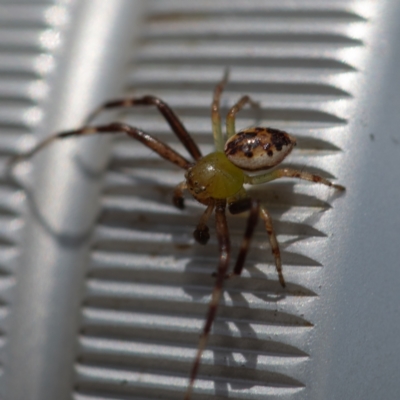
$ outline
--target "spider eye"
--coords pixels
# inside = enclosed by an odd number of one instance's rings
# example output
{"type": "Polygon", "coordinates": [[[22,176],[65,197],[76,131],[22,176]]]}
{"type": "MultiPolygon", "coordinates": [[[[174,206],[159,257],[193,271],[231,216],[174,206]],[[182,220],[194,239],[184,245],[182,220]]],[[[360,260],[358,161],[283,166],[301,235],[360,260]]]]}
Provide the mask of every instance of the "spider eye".
{"type": "Polygon", "coordinates": [[[296,143],[296,139],[285,132],[276,129],[256,127],[247,129],[239,132],[228,140],[225,146],[225,154],[232,163],[242,169],[246,170],[253,171],[271,168],[280,163],[292,150],[296,143]]]}

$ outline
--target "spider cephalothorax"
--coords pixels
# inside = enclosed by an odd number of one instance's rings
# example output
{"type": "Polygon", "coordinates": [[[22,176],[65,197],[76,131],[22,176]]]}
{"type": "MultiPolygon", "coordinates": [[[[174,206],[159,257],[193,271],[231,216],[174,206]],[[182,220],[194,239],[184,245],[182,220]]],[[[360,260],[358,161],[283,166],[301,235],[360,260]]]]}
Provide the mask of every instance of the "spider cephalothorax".
{"type": "Polygon", "coordinates": [[[265,206],[257,200],[251,199],[244,188],[244,184],[261,184],[284,177],[293,177],[327,185],[339,190],[344,190],[343,186],[337,185],[317,175],[288,168],[281,168],[255,175],[248,175],[243,171],[253,171],[268,170],[278,165],[292,150],[297,141],[286,132],[271,128],[254,127],[235,133],[235,116],[246,104],[257,105],[248,96],[244,96],[229,110],[226,120],[226,139],[222,132],[219,106],[221,93],[227,81],[227,73],[224,78],[215,88],[211,111],[215,151],[203,157],[198,147],[178,118],[165,102],[155,96],[145,96],[138,98],[128,98],[109,101],[94,111],[89,117],[86,124],[80,129],[58,133],[44,140],[29,152],[14,158],[11,164],[21,159],[29,158],[56,139],[103,133],[125,133],[144,144],[165,159],[186,170],[185,179],[174,190],[173,202],[179,208],[184,208],[183,190],[187,189],[195,199],[207,206],[194,232],[195,239],[202,244],[206,244],[209,239],[208,219],[215,210],[216,220],[216,232],[218,239],[220,254],[219,265],[215,274],[216,280],[205,323],[198,347],[197,354],[191,370],[188,387],[184,399],[189,400],[198,371],[202,354],[212,325],[215,318],[225,279],[241,274],[253,232],[259,216],[263,220],[269,239],[281,287],[286,286],[283,274],[279,247],[273,227],[271,218],[265,206]],[[194,161],[189,161],[163,142],[137,128],[118,122],[102,125],[89,125],[90,121],[102,110],[119,107],[131,107],[140,105],[145,106],[156,106],[167,121],[173,131],[192,157],[194,161]],[[227,205],[231,214],[249,211],[245,233],[233,271],[228,273],[230,258],[230,242],[225,212],[227,205]]]}

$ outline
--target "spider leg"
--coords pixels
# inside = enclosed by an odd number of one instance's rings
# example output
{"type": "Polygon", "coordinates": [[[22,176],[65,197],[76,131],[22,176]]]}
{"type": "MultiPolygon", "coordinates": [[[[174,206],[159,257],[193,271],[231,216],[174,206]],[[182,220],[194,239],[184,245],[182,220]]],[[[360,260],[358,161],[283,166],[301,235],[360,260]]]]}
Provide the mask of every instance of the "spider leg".
{"type": "Polygon", "coordinates": [[[175,187],[173,197],[173,203],[177,208],[182,210],[183,209],[185,208],[183,193],[183,189],[184,191],[187,187],[187,185],[186,181],[184,181],[180,183],[175,187]]]}
{"type": "Polygon", "coordinates": [[[221,125],[220,104],[220,98],[223,90],[228,80],[229,74],[229,70],[226,68],[223,78],[219,84],[215,88],[214,92],[212,105],[211,110],[212,128],[214,140],[215,147],[217,151],[224,151],[224,146],[225,142],[223,137],[221,125]]]}
{"type": "Polygon", "coordinates": [[[219,244],[220,256],[216,280],[209,306],[206,322],[201,335],[196,356],[191,370],[188,387],[184,399],[186,400],[190,400],[192,390],[198,371],[200,365],[201,357],[206,345],[211,327],[214,321],[222,293],[223,285],[229,264],[230,252],[230,241],[225,212],[226,204],[226,200],[220,200],[216,202],[216,230],[219,244]]]}
{"type": "Polygon", "coordinates": [[[207,207],[202,216],[193,234],[194,237],[197,242],[204,245],[207,244],[208,241],[210,237],[209,233],[209,229],[207,225],[208,220],[211,215],[213,211],[215,206],[215,202],[211,202],[207,207]]]}
{"type": "Polygon", "coordinates": [[[119,108],[123,107],[124,108],[132,107],[140,105],[145,106],[156,106],[158,110],[163,116],[173,131],[184,146],[196,161],[203,157],[198,147],[178,117],[166,103],[160,99],[154,96],[147,95],[139,98],[135,98],[117,99],[106,102],[91,113],[86,120],[85,125],[88,125],[98,114],[107,109],[119,108]]]}
{"type": "Polygon", "coordinates": [[[272,252],[273,256],[274,256],[276,268],[281,286],[284,287],[286,286],[285,280],[283,276],[281,258],[279,246],[272,223],[272,219],[269,213],[265,207],[261,206],[260,215],[264,222],[266,230],[268,234],[272,252]]]}
{"type": "Polygon", "coordinates": [[[116,122],[107,125],[91,126],[86,126],[76,130],[65,131],[51,136],[41,142],[31,150],[31,151],[11,159],[10,165],[21,160],[30,158],[39,151],[51,143],[56,140],[74,136],[82,136],[105,133],[117,133],[124,132],[129,136],[140,141],[142,143],[165,159],[184,169],[190,168],[193,164],[170,147],[157,139],[137,128],[121,123],[116,122]]]}
{"type": "Polygon", "coordinates": [[[7,164],[8,168],[12,168],[14,164],[15,164],[25,159],[27,159],[31,158],[37,153],[41,150],[49,145],[54,141],[60,138],[59,134],[55,134],[46,138],[37,144],[34,148],[27,152],[23,154],[19,154],[14,156],[10,158],[7,164]]]}
{"type": "Polygon", "coordinates": [[[253,107],[258,107],[259,109],[259,105],[258,103],[253,101],[248,95],[245,95],[235,104],[232,106],[227,115],[226,120],[226,130],[228,139],[236,134],[235,123],[235,118],[237,113],[248,103],[253,107]]]}
{"type": "Polygon", "coordinates": [[[246,183],[253,184],[260,184],[268,182],[277,179],[285,177],[290,177],[309,181],[326,185],[342,191],[345,190],[345,187],[341,185],[335,184],[328,180],[320,176],[306,172],[298,170],[287,168],[282,168],[267,173],[254,176],[250,176],[246,175],[246,183]]]}
{"type": "Polygon", "coordinates": [[[227,276],[229,277],[241,275],[252,237],[256,226],[258,221],[258,217],[260,212],[260,206],[259,201],[253,199],[247,198],[240,201],[233,203],[229,204],[229,209],[232,214],[236,214],[245,211],[250,210],[247,222],[245,233],[243,239],[236,262],[232,273],[227,276]]]}

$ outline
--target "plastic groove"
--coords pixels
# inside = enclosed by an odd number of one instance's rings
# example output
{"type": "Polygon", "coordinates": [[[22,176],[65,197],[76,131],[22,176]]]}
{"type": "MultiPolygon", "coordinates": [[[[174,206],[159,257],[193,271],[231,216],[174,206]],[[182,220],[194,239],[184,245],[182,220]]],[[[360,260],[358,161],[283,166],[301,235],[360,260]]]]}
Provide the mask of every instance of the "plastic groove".
{"type": "MultiPolygon", "coordinates": [[[[81,390],[85,391],[90,390],[97,390],[115,395],[118,393],[127,395],[132,393],[137,395],[156,396],[162,390],[166,391],[164,395],[166,399],[175,398],[182,395],[186,385],[187,379],[183,377],[176,377],[169,375],[165,375],[145,371],[141,372],[137,371],[121,370],[82,365],[77,367],[78,380],[77,387],[81,390]]],[[[240,389],[232,390],[230,397],[238,399],[245,399],[252,395],[264,396],[275,394],[280,391],[284,393],[299,389],[298,385],[283,386],[272,388],[258,382],[249,389],[244,380],[236,380],[226,381],[223,377],[216,383],[225,384],[229,382],[240,389]]],[[[204,396],[197,395],[197,399],[205,399],[214,393],[214,385],[213,381],[205,380],[200,380],[197,384],[204,396]]]]}
{"type": "Polygon", "coordinates": [[[48,5],[52,3],[52,1],[36,1],[37,4],[31,4],[36,2],[34,1],[30,2],[30,4],[0,4],[0,22],[2,26],[19,26],[24,29],[27,27],[36,28],[42,28],[46,26],[45,19],[45,13],[48,9],[48,5]]]}
{"type": "MultiPolygon", "coordinates": [[[[251,385],[268,388],[269,387],[294,388],[298,387],[302,389],[303,385],[299,381],[289,378],[282,374],[275,372],[262,371],[260,367],[256,370],[248,369],[244,368],[242,363],[239,363],[233,367],[227,367],[223,365],[219,365],[218,361],[210,365],[205,361],[199,379],[209,379],[210,376],[218,375],[218,381],[225,381],[233,386],[238,386],[246,384],[247,387],[251,385]],[[235,369],[240,365],[241,367],[240,374],[235,374],[235,369]]],[[[146,371],[154,373],[158,373],[162,376],[180,376],[184,377],[188,364],[174,359],[168,360],[162,360],[158,359],[158,368],[155,372],[149,369],[145,359],[139,356],[127,365],[123,361],[119,370],[134,373],[146,373],[146,371]]],[[[99,362],[98,358],[93,356],[95,363],[91,364],[90,361],[85,359],[79,366],[83,368],[91,368],[112,369],[115,371],[113,363],[99,362]]],[[[140,386],[140,382],[133,382],[134,386],[140,386]]],[[[122,360],[128,363],[130,360],[125,361],[126,355],[122,360]]],[[[131,391],[136,389],[132,386],[131,391]]],[[[220,357],[224,356],[222,351],[220,357]]]]}
{"type": "Polygon", "coordinates": [[[20,51],[29,51],[34,50],[38,51],[42,50],[46,50],[46,43],[42,40],[46,38],[42,35],[44,34],[42,29],[8,29],[2,28],[0,31],[0,52],[5,50],[20,51]]]}
{"type": "MultiPolygon", "coordinates": [[[[236,45],[240,50],[240,48],[252,46],[259,48],[265,48],[269,46],[278,44],[284,46],[288,46],[297,45],[307,47],[312,46],[316,46],[322,49],[330,49],[352,47],[359,47],[365,45],[361,40],[343,35],[335,34],[289,34],[281,34],[277,33],[245,38],[241,35],[232,35],[226,40],[216,35],[208,37],[201,36],[197,37],[195,36],[185,39],[172,39],[165,37],[154,39],[149,39],[150,44],[158,46],[165,46],[166,43],[178,46],[187,44],[191,41],[198,41],[199,46],[222,46],[233,49],[236,45]]],[[[143,44],[146,45],[145,38],[143,44]]]]}
{"type": "MultiPolygon", "coordinates": [[[[330,85],[315,83],[290,83],[286,82],[264,82],[246,83],[242,85],[238,82],[230,82],[228,88],[231,97],[233,91],[239,94],[245,91],[251,95],[265,96],[270,94],[275,95],[283,94],[288,95],[313,96],[323,96],[341,99],[351,97],[350,93],[336,87],[330,85]]],[[[179,90],[183,91],[182,95],[185,96],[185,89],[189,92],[199,90],[206,91],[205,87],[206,83],[202,82],[190,84],[190,87],[181,80],[179,83],[165,81],[159,82],[152,80],[142,80],[136,85],[137,89],[151,91],[157,90],[160,95],[164,91],[175,91],[179,90]]],[[[210,82],[210,90],[213,85],[210,82]]]]}
{"type": "MultiPolygon", "coordinates": [[[[119,227],[115,225],[117,221],[125,221],[129,230],[129,225],[134,224],[143,226],[143,219],[145,219],[147,228],[143,228],[143,231],[161,230],[161,231],[175,222],[181,225],[186,225],[186,229],[190,234],[198,221],[197,209],[190,212],[190,205],[188,211],[192,215],[188,216],[180,214],[174,210],[170,213],[168,209],[162,212],[158,206],[151,214],[144,198],[143,200],[138,198],[134,200],[131,197],[121,198],[110,199],[104,202],[105,209],[108,216],[109,220],[104,219],[102,226],[98,229],[105,229],[97,232],[98,239],[110,237],[114,234],[107,230],[119,227]]],[[[278,234],[299,236],[306,237],[326,237],[323,232],[305,223],[292,221],[287,221],[277,220],[275,224],[275,228],[278,234]]],[[[245,216],[237,218],[228,216],[231,235],[235,240],[240,239],[245,221],[245,216]]],[[[267,201],[271,208],[271,213],[275,218],[279,217],[279,205],[282,204],[282,198],[277,198],[276,205],[271,201],[267,201]],[[275,207],[278,209],[275,213],[275,207]]],[[[264,239],[265,234],[261,223],[257,228],[254,239],[257,244],[264,239]]],[[[258,195],[261,199],[268,200],[270,199],[261,193],[251,191],[254,195],[258,195]]],[[[311,198],[308,204],[303,204],[303,207],[311,207],[311,198]]],[[[214,236],[214,226],[209,227],[214,236]]],[[[271,197],[277,195],[276,191],[271,197]]],[[[326,209],[330,208],[326,203],[326,209]]]]}
{"type": "MultiPolygon", "coordinates": [[[[201,40],[193,47],[188,46],[191,43],[177,42],[168,42],[168,46],[164,43],[155,43],[151,42],[139,50],[138,55],[139,59],[169,59],[175,61],[184,58],[182,60],[203,58],[206,59],[212,59],[212,63],[224,61],[223,67],[229,66],[231,61],[236,62],[235,59],[248,60],[249,47],[251,49],[258,66],[260,60],[268,59],[279,60],[302,59],[302,62],[294,64],[293,67],[305,65],[309,68],[320,68],[325,66],[327,61],[331,63],[335,57],[338,50],[344,48],[341,46],[327,46],[327,44],[308,44],[298,45],[294,48],[288,44],[278,46],[273,43],[260,42],[243,44],[231,41],[219,41],[211,40],[207,42],[201,40]],[[314,65],[315,53],[316,48],[320,56],[320,62],[314,65]]],[[[347,70],[348,65],[353,65],[348,62],[343,63],[347,70]]],[[[338,59],[334,65],[342,65],[338,59]]],[[[352,66],[349,68],[356,68],[352,66]]]]}
{"type": "MultiPolygon", "coordinates": [[[[297,122],[302,123],[306,122],[313,123],[322,123],[329,124],[332,126],[346,124],[346,119],[328,112],[316,109],[315,110],[307,108],[303,105],[299,105],[296,107],[287,107],[283,108],[269,107],[267,105],[261,104],[262,109],[258,112],[253,110],[243,110],[240,116],[237,120],[237,126],[245,119],[248,121],[252,120],[254,125],[254,116],[257,115],[257,117],[263,120],[276,121],[281,120],[286,122],[297,122]]],[[[188,118],[205,118],[208,116],[209,110],[206,106],[202,107],[187,108],[182,105],[178,105],[174,107],[177,114],[184,120],[188,118]]],[[[143,114],[148,113],[144,110],[143,114]]]]}
{"type": "MultiPolygon", "coordinates": [[[[178,347],[183,345],[178,342],[175,343],[166,341],[166,343],[154,343],[150,340],[142,340],[144,341],[121,339],[86,335],[79,338],[79,342],[82,352],[86,353],[85,360],[89,361],[96,359],[100,361],[109,362],[120,357],[130,362],[135,362],[134,358],[139,357],[151,359],[156,358],[163,358],[166,362],[174,360],[189,363],[194,358],[194,349],[190,349],[190,353],[186,353],[178,347]]],[[[221,363],[221,356],[225,351],[227,355],[236,351],[235,347],[224,346],[219,348],[215,346],[204,354],[205,363],[210,364],[213,360],[213,352],[218,352],[220,358],[217,362],[221,363]]],[[[267,348],[259,361],[260,365],[264,370],[268,363],[275,364],[279,364],[280,353],[270,352],[267,348]]],[[[285,357],[292,357],[299,360],[308,358],[306,354],[302,354],[296,353],[296,350],[292,353],[287,345],[285,357]]],[[[241,349],[244,358],[251,357],[255,353],[250,349],[243,347],[241,349]]]]}
{"type": "MultiPolygon", "coordinates": [[[[116,309],[110,308],[110,303],[102,305],[99,298],[93,306],[89,304],[83,307],[82,316],[84,324],[81,329],[82,334],[87,334],[99,336],[99,332],[109,332],[108,335],[114,332],[119,338],[138,334],[145,331],[153,337],[157,337],[161,342],[166,338],[158,333],[166,330],[177,341],[183,335],[187,338],[188,334],[192,335],[189,346],[196,347],[194,338],[198,336],[198,332],[202,328],[204,316],[197,315],[191,318],[188,316],[174,315],[170,307],[168,314],[160,310],[161,303],[155,304],[159,307],[155,309],[151,308],[148,312],[140,312],[135,309],[129,308],[116,309]]],[[[221,342],[221,336],[228,336],[233,338],[262,340],[266,342],[274,341],[286,344],[298,350],[290,350],[291,353],[304,354],[297,346],[299,341],[303,340],[308,333],[313,328],[311,323],[290,323],[290,316],[286,312],[286,324],[254,323],[249,325],[247,321],[243,324],[231,323],[225,318],[224,323],[216,324],[213,330],[214,334],[210,338],[210,343],[221,342]]],[[[271,298],[270,303],[276,302],[279,297],[271,298]]],[[[277,348],[276,351],[283,352],[282,348],[277,348]]],[[[269,352],[274,352],[272,347],[269,352]]],[[[256,350],[255,346],[251,349],[256,350]]]]}
{"type": "MultiPolygon", "coordinates": [[[[185,252],[192,248],[192,251],[202,251],[200,245],[195,245],[192,233],[194,227],[189,230],[179,227],[171,231],[171,226],[166,223],[147,227],[148,228],[142,230],[125,228],[107,227],[103,227],[96,232],[96,239],[97,243],[96,248],[113,252],[128,252],[130,248],[132,252],[139,252],[149,251],[153,256],[164,255],[169,252],[175,256],[180,253],[186,255],[185,252]],[[158,243],[158,247],[154,249],[155,243],[158,243]]],[[[259,232],[255,239],[255,245],[251,248],[255,258],[262,256],[263,262],[272,262],[272,257],[265,233],[259,232]],[[264,243],[265,248],[259,248],[260,244],[264,243]]],[[[301,265],[320,266],[318,262],[302,255],[290,253],[286,255],[288,264],[301,265]]],[[[208,244],[207,253],[216,256],[218,247],[216,241],[215,236],[213,236],[208,244]]],[[[231,237],[235,244],[240,242],[241,236],[238,234],[231,237]]],[[[302,235],[293,235],[292,240],[300,240],[305,238],[302,235]]],[[[288,224],[293,233],[295,225],[288,224]]],[[[297,226],[302,234],[305,228],[297,226]]],[[[285,253],[285,247],[281,246],[284,253],[285,253]]]]}
{"type": "Polygon", "coordinates": [[[52,57],[49,55],[27,54],[18,54],[6,53],[2,52],[4,53],[0,53],[0,76],[4,78],[8,77],[24,79],[34,79],[42,76],[45,74],[45,70],[40,70],[40,60],[44,60],[42,62],[44,65],[47,57],[47,64],[50,69],[52,62],[52,57]]]}
{"type": "MultiPolygon", "coordinates": [[[[208,277],[203,274],[180,274],[184,277],[171,273],[158,273],[156,278],[152,278],[149,284],[149,277],[142,273],[118,273],[114,269],[113,273],[117,276],[112,279],[91,278],[88,282],[87,302],[91,304],[111,304],[117,301],[122,308],[132,309],[131,305],[136,304],[142,299],[149,302],[149,310],[163,309],[166,313],[169,308],[164,305],[162,301],[173,303],[180,303],[179,307],[171,307],[170,309],[178,308],[175,312],[181,315],[189,315],[191,306],[198,317],[202,318],[210,297],[210,288],[212,288],[213,281],[210,275],[208,277]]],[[[280,324],[287,326],[310,326],[309,322],[300,317],[282,312],[277,312],[274,308],[276,299],[283,296],[282,291],[273,293],[277,296],[268,302],[268,294],[272,292],[267,289],[271,282],[264,278],[243,278],[243,282],[236,281],[226,282],[226,294],[221,304],[220,319],[227,318],[248,321],[254,320],[254,322],[280,324]],[[247,284],[243,290],[243,283],[247,284]]],[[[295,293],[297,298],[304,297],[313,297],[312,291],[307,290],[301,297],[298,289],[295,293]]],[[[289,287],[287,297],[291,295],[289,287]]]]}
{"type": "MultiPolygon", "coordinates": [[[[156,325],[151,329],[143,324],[130,325],[117,323],[111,327],[106,324],[106,319],[102,320],[99,318],[93,321],[87,320],[88,326],[80,333],[80,340],[124,343],[124,347],[136,347],[136,343],[145,343],[149,345],[163,346],[171,353],[175,353],[175,357],[188,362],[195,347],[193,346],[194,332],[182,329],[174,334],[168,327],[156,325]],[[185,354],[185,350],[190,352],[190,355],[185,354]],[[176,349],[181,349],[178,355],[176,349]]],[[[210,361],[213,352],[238,353],[242,351],[252,356],[259,350],[264,358],[263,363],[265,369],[267,361],[276,366],[280,363],[296,362],[305,360],[309,357],[306,353],[293,346],[279,340],[278,333],[272,333],[273,338],[268,339],[255,337],[255,334],[251,335],[251,326],[248,334],[238,335],[231,335],[227,328],[228,324],[224,322],[219,322],[219,329],[210,340],[210,345],[207,357],[210,361]]],[[[86,352],[94,353],[89,346],[81,346],[81,353],[84,357],[86,352]]],[[[138,317],[150,319],[160,317],[156,314],[144,314],[138,317]]],[[[111,311],[97,308],[98,314],[104,314],[111,311]]],[[[96,356],[101,358],[101,348],[96,348],[96,356]]],[[[114,349],[108,348],[107,353],[112,353],[114,349]]],[[[129,313],[124,311],[125,315],[129,313]]],[[[313,328],[304,328],[308,330],[313,328]]]]}
{"type": "Polygon", "coordinates": [[[248,5],[245,9],[236,9],[229,4],[229,7],[212,9],[212,8],[201,10],[200,12],[196,11],[192,8],[186,10],[182,7],[174,10],[169,9],[164,12],[152,13],[147,19],[148,22],[156,24],[163,23],[169,23],[174,21],[178,23],[183,20],[193,22],[198,22],[204,20],[220,19],[221,16],[226,17],[238,18],[238,15],[244,19],[262,18],[266,20],[270,19],[275,22],[278,20],[282,23],[301,22],[307,23],[311,19],[316,22],[337,23],[350,23],[365,22],[369,20],[354,12],[350,11],[330,9],[326,6],[325,9],[310,8],[300,7],[296,10],[286,9],[277,7],[268,9],[268,3],[265,3],[264,7],[261,7],[257,10],[250,10],[248,5]]]}
{"type": "Polygon", "coordinates": [[[7,79],[5,80],[0,78],[0,101],[15,101],[24,102],[28,104],[32,104],[43,99],[46,94],[48,89],[45,83],[41,80],[24,79],[20,77],[19,79],[7,79]]]}
{"type": "MultiPolygon", "coordinates": [[[[105,394],[103,390],[100,394],[100,392],[96,392],[88,393],[90,392],[80,393],[76,393],[76,392],[71,394],[71,399],[76,400],[121,400],[121,396],[118,396],[118,398],[111,394],[105,394]]],[[[146,397],[131,395],[129,399],[130,400],[152,400],[148,397],[146,397]]],[[[157,398],[153,398],[154,400],[157,398]]]]}
{"type": "MultiPolygon", "coordinates": [[[[133,256],[127,252],[119,252],[111,253],[106,251],[98,250],[93,254],[90,266],[88,272],[88,278],[93,279],[99,279],[105,281],[117,281],[126,280],[148,282],[155,282],[159,283],[165,279],[172,284],[176,284],[181,278],[176,279],[178,274],[191,274],[190,280],[186,279],[182,284],[193,282],[198,282],[204,285],[210,285],[210,277],[215,268],[213,258],[209,257],[202,257],[198,254],[177,257],[165,255],[164,256],[152,257],[144,253],[133,256]]],[[[248,293],[251,290],[263,291],[268,281],[265,270],[260,266],[259,268],[251,266],[256,262],[254,257],[249,257],[249,264],[243,272],[244,282],[250,286],[245,285],[248,293]]],[[[229,287],[236,291],[243,288],[239,279],[234,282],[229,282],[229,287]]],[[[308,296],[314,295],[309,291],[308,296]]],[[[253,302],[253,305],[258,304],[258,302],[253,302]]],[[[262,308],[264,303],[260,303],[262,308]]]]}
{"type": "Polygon", "coordinates": [[[150,18],[164,17],[165,20],[173,22],[174,17],[186,18],[192,16],[216,16],[225,15],[229,16],[238,14],[246,16],[249,15],[253,16],[276,17],[283,16],[299,18],[303,17],[315,19],[322,18],[336,19],[341,18],[350,19],[355,22],[360,21],[366,21],[366,19],[357,13],[345,2],[337,2],[333,1],[321,3],[316,3],[312,1],[304,1],[294,6],[292,2],[286,1],[273,0],[248,3],[244,3],[240,0],[221,0],[218,2],[212,2],[198,3],[189,6],[180,0],[169,0],[159,3],[154,0],[150,2],[150,18]]]}
{"type": "MultiPolygon", "coordinates": [[[[191,53],[191,54],[176,53],[172,54],[169,58],[161,56],[155,53],[141,52],[138,57],[137,62],[144,70],[147,67],[157,67],[162,62],[165,67],[200,66],[218,66],[225,68],[228,64],[231,68],[242,67],[248,67],[248,60],[244,59],[236,54],[231,54],[227,55],[223,58],[219,57],[218,54],[211,55],[191,53]]],[[[294,70],[299,69],[331,70],[333,72],[349,72],[357,70],[353,66],[343,61],[332,58],[295,57],[279,57],[259,56],[252,59],[251,65],[256,68],[270,68],[294,70]]]]}

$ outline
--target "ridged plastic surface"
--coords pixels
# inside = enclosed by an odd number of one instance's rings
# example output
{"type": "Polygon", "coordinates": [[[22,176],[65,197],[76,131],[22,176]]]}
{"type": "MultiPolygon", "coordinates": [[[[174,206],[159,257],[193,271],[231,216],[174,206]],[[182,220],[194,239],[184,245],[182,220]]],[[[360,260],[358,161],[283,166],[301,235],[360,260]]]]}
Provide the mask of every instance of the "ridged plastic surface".
{"type": "Polygon", "coordinates": [[[28,6],[0,2],[0,159],[2,173],[0,180],[0,348],[0,398],[4,399],[8,398],[8,375],[10,364],[9,343],[13,333],[10,323],[15,307],[15,283],[22,249],[26,198],[20,187],[7,177],[6,163],[10,156],[18,152],[21,144],[20,139],[31,134],[35,131],[42,112],[42,99],[46,96],[47,84],[46,79],[52,66],[48,45],[42,41],[47,30],[57,27],[57,21],[51,18],[49,2],[33,2],[28,6]]]}
{"type": "MultiPolygon", "coordinates": [[[[226,67],[230,68],[230,80],[223,100],[224,110],[245,93],[260,103],[262,110],[258,112],[246,110],[239,114],[237,127],[246,127],[255,123],[287,130],[299,136],[299,145],[288,165],[311,170],[333,179],[338,176],[342,154],[339,143],[347,130],[346,120],[336,107],[338,101],[351,103],[350,88],[340,82],[340,77],[356,75],[355,66],[337,56],[339,51],[361,51],[362,38],[342,32],[349,25],[363,29],[367,20],[355,10],[342,5],[317,7],[299,2],[294,9],[290,4],[269,2],[243,5],[239,2],[198,2],[194,5],[180,2],[152,2],[140,36],[141,41],[129,79],[129,86],[135,95],[154,94],[164,99],[176,111],[206,154],[212,150],[212,136],[210,130],[210,106],[213,87],[222,77],[226,67]]],[[[80,342],[82,359],[78,367],[80,392],[87,395],[78,398],[97,398],[96,393],[109,393],[109,398],[180,398],[187,384],[187,377],[193,361],[214,281],[211,275],[217,265],[217,246],[214,230],[210,242],[205,248],[193,242],[192,233],[203,208],[189,199],[187,210],[183,213],[173,207],[170,199],[174,185],[183,180],[183,174],[134,142],[123,137],[116,140],[110,168],[106,176],[101,220],[97,226],[85,301],[83,332],[80,342]]],[[[327,249],[333,216],[330,208],[334,198],[332,191],[306,184],[286,181],[255,189],[254,194],[266,201],[272,214],[283,251],[284,270],[289,283],[286,292],[279,288],[265,231],[259,227],[243,278],[228,283],[197,382],[198,399],[221,398],[253,399],[270,398],[306,398],[312,369],[310,341],[316,340],[313,312],[317,306],[324,257],[320,247],[327,249]]],[[[167,125],[156,112],[140,109],[126,115],[124,121],[149,131],[182,151],[167,125]]],[[[229,221],[234,247],[238,247],[244,228],[244,218],[236,218],[229,221]]]]}
{"type": "MultiPolygon", "coordinates": [[[[399,296],[397,288],[399,251],[394,239],[400,225],[395,206],[399,193],[398,77],[399,54],[395,43],[400,30],[400,7],[393,2],[351,1],[176,1],[116,2],[114,13],[92,0],[69,9],[75,2],[63,2],[69,16],[48,97],[43,72],[36,72],[48,55],[42,52],[32,59],[36,26],[39,37],[48,26],[40,19],[47,4],[18,13],[16,6],[7,6],[16,22],[0,11],[0,21],[6,31],[0,38],[0,80],[3,159],[31,145],[31,141],[14,139],[34,129],[43,137],[50,131],[78,126],[88,111],[109,96],[114,97],[122,80],[127,92],[135,95],[152,94],[161,97],[176,111],[204,153],[212,151],[210,108],[212,90],[228,66],[231,74],[222,102],[224,112],[244,93],[260,103],[260,110],[246,109],[238,115],[237,129],[259,124],[285,130],[297,136],[298,145],[284,165],[315,172],[347,186],[346,194],[339,195],[326,187],[290,180],[276,181],[250,191],[269,206],[281,246],[287,289],[280,289],[265,231],[259,223],[242,278],[226,282],[224,294],[200,371],[192,399],[395,399],[400,389],[396,376],[399,296]],[[24,26],[24,35],[13,36],[14,25],[24,26]],[[129,67],[121,72],[121,63],[130,56],[129,67]]],[[[4,185],[4,234],[4,315],[5,336],[10,299],[16,298],[10,346],[2,360],[11,382],[1,382],[9,399],[23,399],[26,393],[39,400],[73,398],[77,400],[182,399],[215,279],[211,277],[219,260],[214,228],[207,247],[196,244],[191,234],[204,209],[187,195],[186,211],[175,210],[171,202],[173,186],[183,180],[183,173],[129,138],[118,136],[111,144],[107,141],[67,141],[37,156],[34,162],[38,196],[24,196],[20,186],[4,185]],[[18,259],[20,264],[15,295],[9,288],[18,259]],[[110,151],[109,169],[102,169],[110,151]]],[[[143,108],[117,114],[117,118],[150,132],[184,153],[165,121],[155,110],[143,108]]],[[[228,221],[234,250],[239,246],[245,227],[245,217],[230,217],[228,221]]],[[[15,171],[19,181],[26,182],[26,162],[15,171]]]]}
{"type": "Polygon", "coordinates": [[[53,132],[78,126],[93,107],[111,94],[120,92],[121,64],[125,64],[124,50],[133,32],[131,12],[137,2],[117,0],[111,4],[96,0],[87,0],[82,2],[70,1],[2,3],[0,18],[4,33],[0,47],[3,52],[2,84],[1,124],[2,132],[4,184],[12,191],[13,199],[9,201],[20,214],[10,220],[12,230],[2,225],[6,235],[15,234],[11,244],[16,244],[13,275],[10,279],[12,288],[7,299],[6,346],[4,350],[2,398],[18,400],[70,399],[74,380],[74,364],[83,283],[91,228],[98,209],[101,174],[107,155],[107,141],[74,141],[52,146],[37,157],[6,169],[6,163],[12,154],[22,153],[33,146],[37,141],[53,132]]]}

